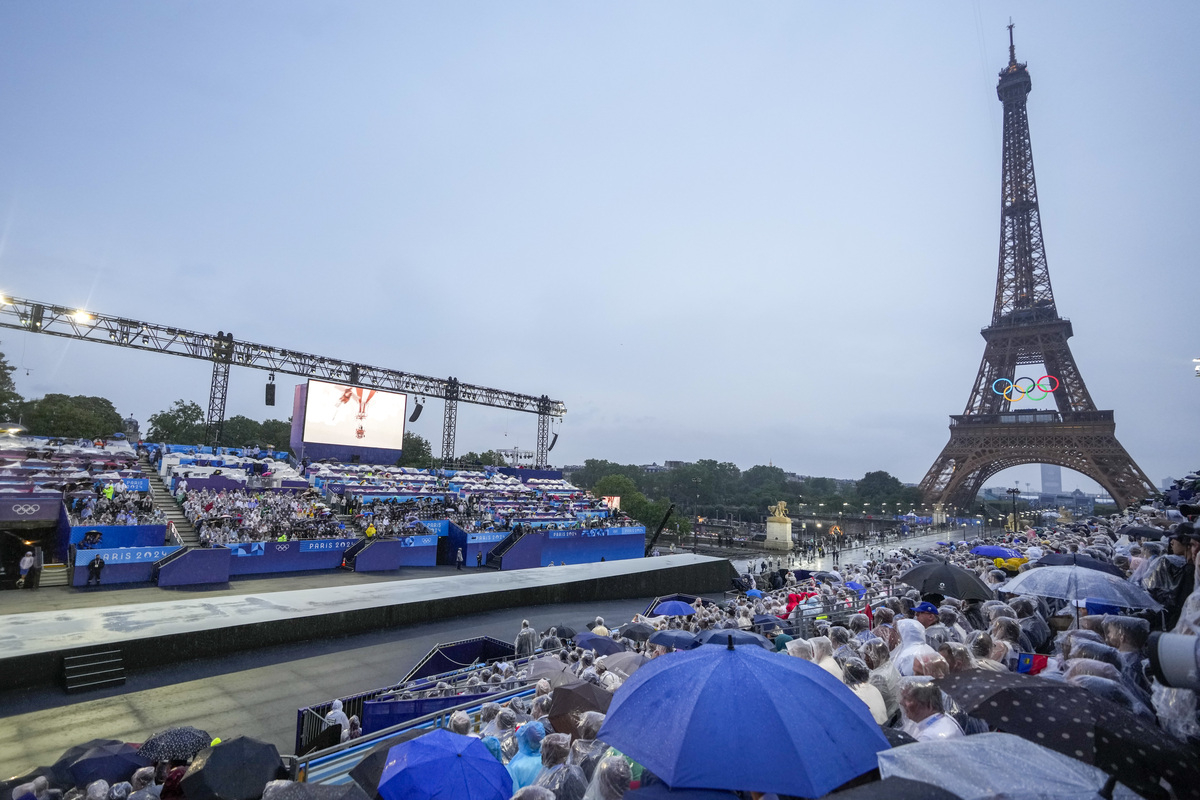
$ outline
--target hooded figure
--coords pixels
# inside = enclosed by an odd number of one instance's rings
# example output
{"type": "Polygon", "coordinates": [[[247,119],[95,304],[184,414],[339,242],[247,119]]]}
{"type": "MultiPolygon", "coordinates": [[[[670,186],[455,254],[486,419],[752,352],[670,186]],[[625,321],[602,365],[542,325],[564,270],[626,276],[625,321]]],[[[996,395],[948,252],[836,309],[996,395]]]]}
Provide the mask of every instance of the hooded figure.
{"type": "Polygon", "coordinates": [[[855,657],[846,660],[843,666],[846,684],[864,703],[868,708],[875,722],[880,725],[885,724],[889,717],[883,697],[879,690],[870,683],[870,669],[862,659],[855,657]]]}
{"type": "Polygon", "coordinates": [[[548,629],[546,635],[541,644],[541,648],[544,652],[548,652],[560,649],[563,645],[561,640],[557,635],[557,630],[554,626],[548,629]]]}
{"type": "Polygon", "coordinates": [[[528,620],[523,620],[521,629],[518,634],[514,642],[515,650],[515,657],[520,658],[533,655],[539,644],[537,633],[530,625],[528,620]]]}
{"type": "Polygon", "coordinates": [[[342,711],[343,705],[340,700],[334,700],[331,705],[331,709],[325,716],[325,723],[330,726],[335,725],[340,725],[343,731],[348,730],[349,726],[349,717],[342,711]]]}
{"type": "Polygon", "coordinates": [[[814,663],[826,670],[840,681],[844,679],[843,671],[833,657],[833,648],[831,640],[825,636],[819,636],[808,639],[813,649],[814,663]]]}
{"type": "Polygon", "coordinates": [[[597,766],[583,800],[621,800],[628,789],[631,779],[631,770],[629,764],[621,756],[609,756],[602,759],[597,766]]]}
{"type": "Polygon", "coordinates": [[[470,719],[463,711],[455,711],[450,718],[447,727],[451,732],[462,735],[469,735],[471,724],[470,719]]]}
{"type": "Polygon", "coordinates": [[[896,623],[896,628],[900,636],[901,642],[892,659],[900,675],[907,677],[913,675],[913,661],[916,656],[923,653],[936,655],[937,651],[930,647],[926,642],[925,634],[926,630],[923,625],[915,620],[905,618],[896,623]]]}
{"type": "Polygon", "coordinates": [[[93,782],[86,787],[86,800],[108,800],[109,786],[107,781],[101,779],[93,782]]]}
{"type": "Polygon", "coordinates": [[[866,663],[870,669],[869,682],[879,691],[884,703],[888,719],[892,718],[899,710],[899,698],[901,677],[892,662],[889,650],[883,640],[875,639],[866,643],[863,648],[866,663]]]}
{"type": "Polygon", "coordinates": [[[595,738],[605,718],[604,714],[594,711],[589,711],[581,715],[577,724],[578,738],[572,743],[568,763],[580,767],[586,778],[590,781],[600,760],[608,748],[608,744],[595,738]]]}
{"type": "Polygon", "coordinates": [[[570,736],[566,734],[550,734],[542,741],[541,756],[543,769],[535,781],[534,785],[546,788],[554,793],[556,800],[582,800],[588,786],[588,781],[581,769],[577,766],[566,763],[570,750],[570,736]]]}
{"type": "Polygon", "coordinates": [[[512,779],[514,790],[532,785],[538,776],[542,767],[540,749],[546,732],[540,722],[530,722],[523,725],[517,730],[516,737],[518,748],[517,753],[506,766],[512,779]]]}

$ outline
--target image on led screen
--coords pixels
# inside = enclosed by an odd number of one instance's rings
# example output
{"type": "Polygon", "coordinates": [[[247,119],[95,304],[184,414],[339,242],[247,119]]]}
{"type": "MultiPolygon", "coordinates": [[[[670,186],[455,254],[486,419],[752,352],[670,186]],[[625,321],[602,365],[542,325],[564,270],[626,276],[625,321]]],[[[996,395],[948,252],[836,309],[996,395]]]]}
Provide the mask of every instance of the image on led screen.
{"type": "Polygon", "coordinates": [[[303,438],[305,442],[402,450],[405,425],[407,398],[405,394],[310,380],[308,385],[303,438]]]}

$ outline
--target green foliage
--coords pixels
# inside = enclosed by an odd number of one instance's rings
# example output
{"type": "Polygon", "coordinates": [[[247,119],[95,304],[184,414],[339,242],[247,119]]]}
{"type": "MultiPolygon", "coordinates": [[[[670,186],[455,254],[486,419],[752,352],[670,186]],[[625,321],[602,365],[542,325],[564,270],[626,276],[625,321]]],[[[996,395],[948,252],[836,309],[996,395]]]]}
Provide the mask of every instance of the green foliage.
{"type": "Polygon", "coordinates": [[[464,466],[505,466],[507,463],[501,455],[493,450],[488,450],[481,454],[471,451],[456,458],[457,463],[464,466]]]}
{"type": "Polygon", "coordinates": [[[12,422],[17,420],[22,410],[23,399],[17,391],[12,376],[16,368],[9,364],[3,354],[0,352],[0,421],[7,422],[12,422]]]}
{"type": "Polygon", "coordinates": [[[624,498],[631,498],[635,495],[644,496],[638,489],[636,483],[627,476],[619,474],[612,474],[604,477],[597,481],[592,488],[593,494],[598,497],[609,497],[614,496],[621,497],[624,505],[624,498]]]}
{"type": "Polygon", "coordinates": [[[406,431],[403,438],[401,458],[397,462],[397,466],[423,468],[428,468],[434,460],[430,442],[418,434],[406,431]]]}
{"type": "Polygon", "coordinates": [[[291,417],[287,421],[270,419],[264,421],[261,425],[259,437],[261,445],[269,446],[278,451],[284,451],[289,450],[292,422],[291,417]]]}
{"type": "Polygon", "coordinates": [[[225,420],[218,446],[227,447],[260,446],[265,448],[269,445],[276,450],[288,450],[291,426],[290,421],[274,420],[266,420],[261,423],[241,415],[236,415],[225,420]]]}
{"type": "Polygon", "coordinates": [[[168,444],[197,444],[203,442],[205,431],[205,413],[198,404],[180,399],[175,401],[169,409],[153,415],[149,418],[149,431],[144,435],[145,441],[168,444]]]}
{"type": "Polygon", "coordinates": [[[22,405],[21,412],[22,421],[31,435],[73,438],[107,438],[124,429],[122,418],[108,399],[91,396],[70,396],[63,394],[49,394],[40,399],[28,401],[22,405]]]}

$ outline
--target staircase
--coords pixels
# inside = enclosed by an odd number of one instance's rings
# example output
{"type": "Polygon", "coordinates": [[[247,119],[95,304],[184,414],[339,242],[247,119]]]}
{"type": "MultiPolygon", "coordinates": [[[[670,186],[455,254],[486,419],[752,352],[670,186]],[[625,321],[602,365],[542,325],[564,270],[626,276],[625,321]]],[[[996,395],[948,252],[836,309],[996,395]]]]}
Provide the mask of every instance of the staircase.
{"type": "Polygon", "coordinates": [[[345,551],[343,561],[340,568],[353,572],[355,568],[356,557],[370,542],[375,540],[364,538],[353,545],[345,551]]]}
{"type": "Polygon", "coordinates": [[[194,527],[186,518],[165,484],[144,453],[139,453],[139,463],[143,473],[149,478],[150,492],[156,507],[162,510],[166,519],[173,524],[185,547],[196,547],[200,544],[197,532],[194,527]]]}
{"type": "Polygon", "coordinates": [[[504,554],[526,535],[532,532],[533,528],[522,528],[520,533],[512,532],[489,552],[484,566],[493,569],[500,570],[502,567],[502,559],[504,554]]]}
{"type": "Polygon", "coordinates": [[[45,564],[41,571],[38,586],[45,587],[66,586],[70,585],[70,570],[68,566],[64,564],[45,564]]]}
{"type": "Polygon", "coordinates": [[[66,656],[63,661],[63,677],[66,690],[69,693],[122,685],[127,681],[120,649],[106,649],[82,655],[66,656]]]}

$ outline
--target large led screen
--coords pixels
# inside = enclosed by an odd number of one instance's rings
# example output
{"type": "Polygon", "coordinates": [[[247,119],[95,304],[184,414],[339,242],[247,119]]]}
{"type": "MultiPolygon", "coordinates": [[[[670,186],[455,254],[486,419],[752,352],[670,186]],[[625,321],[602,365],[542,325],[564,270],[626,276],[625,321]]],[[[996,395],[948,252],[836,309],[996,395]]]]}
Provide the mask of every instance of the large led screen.
{"type": "Polygon", "coordinates": [[[308,380],[303,437],[304,442],[360,447],[402,450],[406,416],[407,394],[308,380]]]}

